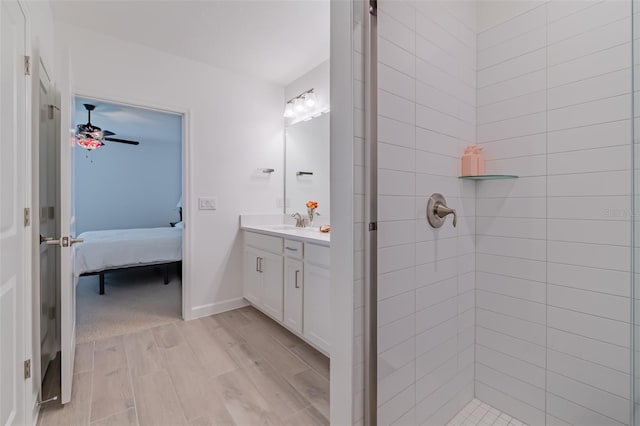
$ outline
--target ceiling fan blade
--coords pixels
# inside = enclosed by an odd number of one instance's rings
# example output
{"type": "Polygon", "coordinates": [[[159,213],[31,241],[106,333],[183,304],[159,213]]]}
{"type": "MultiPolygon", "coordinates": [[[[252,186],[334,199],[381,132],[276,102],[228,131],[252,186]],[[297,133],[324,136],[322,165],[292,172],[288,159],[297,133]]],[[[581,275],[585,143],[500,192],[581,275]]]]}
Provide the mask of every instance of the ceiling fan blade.
{"type": "Polygon", "coordinates": [[[104,140],[114,142],[123,143],[133,145],[139,145],[140,142],[138,141],[134,141],[116,138],[105,137],[104,140]]]}
{"type": "Polygon", "coordinates": [[[106,130],[103,130],[104,137],[105,136],[112,136],[116,134],[116,133],[106,130]]]}

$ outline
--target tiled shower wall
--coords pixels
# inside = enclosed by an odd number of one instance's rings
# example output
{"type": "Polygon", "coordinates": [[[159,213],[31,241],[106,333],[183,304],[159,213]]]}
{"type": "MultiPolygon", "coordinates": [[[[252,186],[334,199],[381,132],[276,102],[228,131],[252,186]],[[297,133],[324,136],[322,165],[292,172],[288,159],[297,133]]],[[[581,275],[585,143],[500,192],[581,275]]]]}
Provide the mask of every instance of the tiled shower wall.
{"type": "Polygon", "coordinates": [[[441,425],[474,396],[529,424],[618,425],[630,423],[630,352],[631,72],[631,4],[623,0],[526,2],[512,1],[450,2],[380,0],[378,19],[379,247],[378,251],[379,343],[378,424],[441,425]],[[485,147],[488,172],[520,175],[518,180],[471,182],[457,181],[461,148],[476,141],[485,147]],[[424,220],[427,198],[432,192],[441,192],[460,215],[459,227],[453,230],[450,218],[440,230],[430,229],[424,220]]]}
{"type": "Polygon", "coordinates": [[[444,424],[474,397],[474,285],[475,183],[458,181],[460,151],[476,139],[476,6],[474,2],[452,1],[445,2],[380,0],[378,6],[378,262],[378,425],[444,424]],[[435,230],[426,223],[425,214],[428,196],[439,191],[458,212],[458,226],[454,228],[450,217],[442,228],[435,230]]]}
{"type": "Polygon", "coordinates": [[[477,186],[476,251],[476,397],[529,424],[618,425],[630,423],[630,292],[631,74],[631,3],[626,1],[576,2],[554,0],[549,2],[479,2],[478,43],[477,141],[485,147],[488,172],[521,175],[518,180],[478,182],[477,186]]]}

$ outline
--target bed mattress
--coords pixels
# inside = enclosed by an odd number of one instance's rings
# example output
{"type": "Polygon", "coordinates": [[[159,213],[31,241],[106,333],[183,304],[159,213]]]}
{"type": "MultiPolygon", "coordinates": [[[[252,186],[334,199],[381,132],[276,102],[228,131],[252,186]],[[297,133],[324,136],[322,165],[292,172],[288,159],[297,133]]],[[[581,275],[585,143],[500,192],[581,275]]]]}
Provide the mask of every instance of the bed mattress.
{"type": "Polygon", "coordinates": [[[73,245],[74,251],[74,273],[78,276],[85,273],[98,272],[111,269],[173,262],[182,260],[182,228],[165,227],[161,228],[150,228],[90,231],[78,235],[85,242],[73,245]]]}

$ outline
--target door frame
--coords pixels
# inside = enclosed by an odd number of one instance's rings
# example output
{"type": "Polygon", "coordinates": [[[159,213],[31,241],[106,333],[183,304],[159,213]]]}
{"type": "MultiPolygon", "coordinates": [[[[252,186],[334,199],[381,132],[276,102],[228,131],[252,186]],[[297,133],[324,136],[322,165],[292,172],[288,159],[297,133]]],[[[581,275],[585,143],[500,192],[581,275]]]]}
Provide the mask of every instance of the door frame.
{"type": "MultiPolygon", "coordinates": [[[[181,316],[183,320],[189,320],[194,318],[191,312],[191,270],[190,266],[191,252],[191,227],[192,219],[190,174],[191,166],[191,160],[190,135],[192,131],[191,124],[191,108],[173,105],[165,105],[140,99],[130,98],[114,97],[80,89],[68,95],[72,97],[82,97],[127,106],[180,115],[182,119],[182,186],[183,222],[187,225],[183,227],[182,248],[182,285],[181,316]]],[[[74,112],[70,110],[69,115],[73,116],[74,112]]]]}

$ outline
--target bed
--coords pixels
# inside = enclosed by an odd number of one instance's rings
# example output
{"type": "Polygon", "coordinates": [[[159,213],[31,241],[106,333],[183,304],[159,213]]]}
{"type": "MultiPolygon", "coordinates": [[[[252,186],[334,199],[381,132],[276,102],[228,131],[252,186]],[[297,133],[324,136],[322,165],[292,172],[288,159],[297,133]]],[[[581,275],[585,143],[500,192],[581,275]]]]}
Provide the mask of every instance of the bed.
{"type": "Polygon", "coordinates": [[[100,295],[104,294],[104,276],[106,272],[136,267],[156,265],[165,265],[164,283],[168,285],[168,267],[175,263],[179,269],[182,258],[182,227],[149,228],[91,231],[81,233],[78,238],[84,239],[83,243],[74,245],[74,272],[77,276],[100,275],[100,295]]]}

